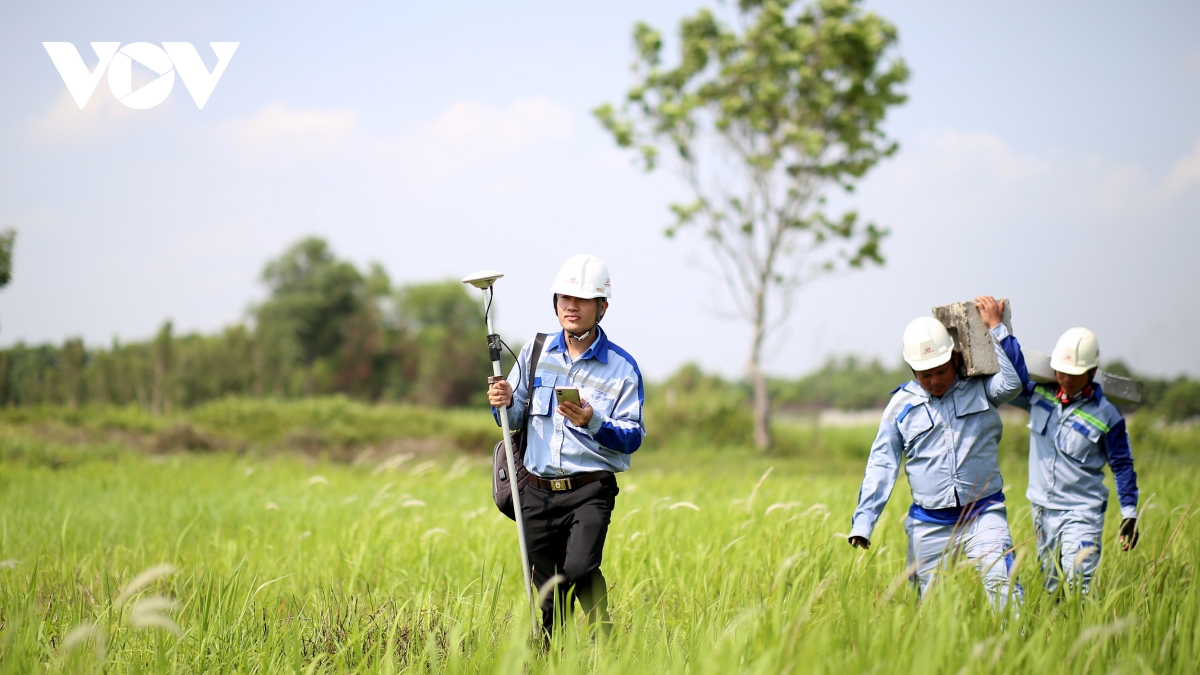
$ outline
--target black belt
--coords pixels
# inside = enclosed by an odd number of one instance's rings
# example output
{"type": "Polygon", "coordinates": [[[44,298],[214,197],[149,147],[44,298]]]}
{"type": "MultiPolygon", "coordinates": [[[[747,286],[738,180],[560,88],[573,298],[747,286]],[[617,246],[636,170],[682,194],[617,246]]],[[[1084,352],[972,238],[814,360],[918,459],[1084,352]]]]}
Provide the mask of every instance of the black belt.
{"type": "Polygon", "coordinates": [[[530,483],[540,488],[556,492],[567,491],[598,481],[613,475],[610,471],[597,471],[554,478],[543,478],[530,474],[528,478],[530,483]]]}

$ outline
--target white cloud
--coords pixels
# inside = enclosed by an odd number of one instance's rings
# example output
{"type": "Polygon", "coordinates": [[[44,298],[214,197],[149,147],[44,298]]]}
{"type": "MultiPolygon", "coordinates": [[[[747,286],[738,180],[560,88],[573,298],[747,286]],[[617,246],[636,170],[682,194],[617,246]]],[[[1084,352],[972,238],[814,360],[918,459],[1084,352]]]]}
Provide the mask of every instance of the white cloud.
{"type": "Polygon", "coordinates": [[[515,100],[505,108],[499,109],[479,101],[463,101],[453,104],[443,112],[421,134],[437,142],[476,144],[509,152],[524,150],[547,141],[569,138],[572,131],[571,113],[562,106],[543,98],[515,100]]]}
{"type": "Polygon", "coordinates": [[[1018,153],[1002,139],[985,131],[929,130],[904,145],[897,160],[883,164],[871,181],[900,196],[930,215],[960,218],[991,214],[1016,205],[1069,215],[1127,216],[1169,206],[1187,188],[1200,183],[1200,142],[1187,156],[1180,158],[1166,174],[1156,176],[1139,165],[1119,162],[1097,154],[1071,155],[1051,149],[1040,155],[1018,153]]]}
{"type": "Polygon", "coordinates": [[[445,178],[508,162],[551,144],[572,138],[573,124],[571,113],[566,107],[543,98],[515,100],[502,109],[477,101],[462,101],[452,104],[433,120],[396,139],[395,143],[386,145],[389,158],[407,179],[445,178]]]}
{"type": "Polygon", "coordinates": [[[1200,183],[1200,142],[1198,142],[1191,154],[1176,161],[1169,172],[1162,189],[1163,196],[1167,198],[1173,197],[1191,185],[1200,183]]]}
{"type": "Polygon", "coordinates": [[[360,115],[351,109],[304,110],[293,109],[283,102],[274,102],[248,119],[228,122],[221,127],[220,133],[232,146],[236,155],[250,163],[283,162],[331,158],[346,150],[354,139],[360,123],[360,115]]]}
{"type": "Polygon", "coordinates": [[[1049,160],[1018,154],[998,137],[987,132],[964,132],[951,130],[926,131],[919,135],[912,149],[917,165],[922,172],[944,175],[981,175],[1007,182],[1047,174],[1053,166],[1049,160]]]}
{"type": "Polygon", "coordinates": [[[224,124],[220,134],[231,146],[235,155],[251,164],[289,164],[299,162],[317,162],[328,165],[349,161],[371,163],[384,181],[425,184],[505,164],[553,143],[572,138],[574,126],[570,110],[545,98],[517,99],[501,108],[480,101],[466,100],[453,103],[434,118],[398,134],[375,134],[361,128],[359,113],[348,109],[295,109],[277,101],[249,118],[224,124]]]}
{"type": "Polygon", "coordinates": [[[159,118],[173,110],[176,104],[170,97],[157,107],[149,110],[134,110],[122,104],[106,91],[97,90],[82,110],[77,105],[65,88],[46,111],[27,122],[24,131],[27,138],[44,143],[76,143],[101,139],[136,122],[159,118]]]}

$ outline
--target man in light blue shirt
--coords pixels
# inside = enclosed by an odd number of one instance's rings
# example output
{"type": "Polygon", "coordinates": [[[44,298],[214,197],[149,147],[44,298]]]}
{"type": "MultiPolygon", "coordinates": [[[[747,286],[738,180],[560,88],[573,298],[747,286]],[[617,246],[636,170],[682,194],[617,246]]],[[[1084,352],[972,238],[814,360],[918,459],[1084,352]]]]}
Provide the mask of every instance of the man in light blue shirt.
{"type": "Polygon", "coordinates": [[[506,407],[511,428],[519,429],[528,422],[524,464],[530,473],[530,481],[519,493],[533,579],[542,597],[543,626],[547,636],[568,615],[577,591],[582,609],[605,630],[608,626],[606,581],[600,570],[605,539],[618,490],[615,474],[629,469],[631,454],[639,448],[646,433],[642,415],[644,395],[641,373],[633,357],[610,340],[599,324],[608,308],[611,286],[606,263],[592,256],[578,255],[564,263],[552,287],[554,307],[562,330],[551,336],[537,364],[530,364],[533,343],[525,344],[508,379],[518,382],[515,391],[506,380],[495,383],[488,391],[495,413],[506,407]],[[580,403],[563,399],[575,389],[580,403]]]}
{"type": "Polygon", "coordinates": [[[1019,601],[1023,590],[1009,578],[1013,559],[998,456],[998,446],[1003,427],[997,408],[1020,394],[1024,363],[1018,343],[1001,322],[1002,307],[993,297],[976,297],[976,306],[989,329],[1001,372],[988,377],[958,377],[960,358],[945,327],[933,317],[921,317],[908,325],[903,339],[904,357],[917,378],[898,388],[886,408],[871,449],[849,538],[850,545],[868,549],[872,532],[892,492],[903,459],[913,498],[906,523],[909,565],[924,595],[939,564],[961,551],[980,571],[992,602],[1004,607],[1010,594],[1019,601]]]}
{"type": "Polygon", "coordinates": [[[1138,541],[1137,523],[1138,487],[1125,421],[1119,410],[1106,399],[1099,384],[1093,382],[1098,364],[1099,351],[1096,336],[1086,328],[1071,328],[1061,336],[1050,358],[1056,377],[1056,384],[1037,384],[1025,378],[1025,389],[1011,404],[1030,411],[1030,443],[1028,499],[1031,503],[1037,546],[1048,592],[1056,591],[1063,575],[1086,594],[1100,559],[1103,523],[1110,490],[1104,483],[1104,465],[1109,465],[1114,475],[1122,520],[1118,535],[1122,550],[1131,550],[1138,541]]]}

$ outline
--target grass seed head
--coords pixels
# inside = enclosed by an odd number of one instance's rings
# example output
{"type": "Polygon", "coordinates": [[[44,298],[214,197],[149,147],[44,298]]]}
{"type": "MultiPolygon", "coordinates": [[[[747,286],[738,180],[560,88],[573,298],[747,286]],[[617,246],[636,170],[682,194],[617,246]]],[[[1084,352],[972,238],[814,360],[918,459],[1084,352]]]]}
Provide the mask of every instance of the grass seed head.
{"type": "Polygon", "coordinates": [[[129,615],[129,624],[138,629],[155,627],[162,628],[178,636],[182,634],[180,627],[170,618],[164,612],[174,607],[175,603],[173,599],[163,596],[152,596],[138,601],[132,608],[129,615]]]}
{"type": "Polygon", "coordinates": [[[93,639],[95,657],[97,661],[104,662],[106,653],[106,641],[103,629],[89,622],[85,622],[74,627],[67,633],[61,645],[61,653],[69,653],[84,644],[89,639],[93,639]]]}
{"type": "Polygon", "coordinates": [[[174,574],[178,569],[169,563],[163,563],[149,568],[139,574],[128,584],[124,588],[118,596],[114,603],[114,607],[120,608],[128,600],[159,579],[174,574]]]}

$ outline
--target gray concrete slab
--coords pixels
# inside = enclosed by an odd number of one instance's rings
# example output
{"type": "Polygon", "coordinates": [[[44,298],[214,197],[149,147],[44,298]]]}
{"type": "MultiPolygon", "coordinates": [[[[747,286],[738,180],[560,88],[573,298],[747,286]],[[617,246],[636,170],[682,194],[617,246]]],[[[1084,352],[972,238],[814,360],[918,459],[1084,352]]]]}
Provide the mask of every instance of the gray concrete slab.
{"type": "MultiPolygon", "coordinates": [[[[962,356],[965,375],[971,377],[996,374],[1000,370],[990,334],[972,300],[932,308],[932,315],[944,325],[954,340],[956,348],[962,356]]],[[[1000,299],[1004,307],[1002,320],[1011,334],[1011,303],[1006,299],[1000,299]]]]}
{"type": "MultiPolygon", "coordinates": [[[[1093,380],[1100,385],[1106,397],[1112,402],[1123,405],[1140,405],[1143,399],[1143,382],[1099,370],[1093,380]]],[[[1023,347],[1022,353],[1025,359],[1027,369],[1031,380],[1043,383],[1055,383],[1055,372],[1050,365],[1051,356],[1023,347]]]]}

